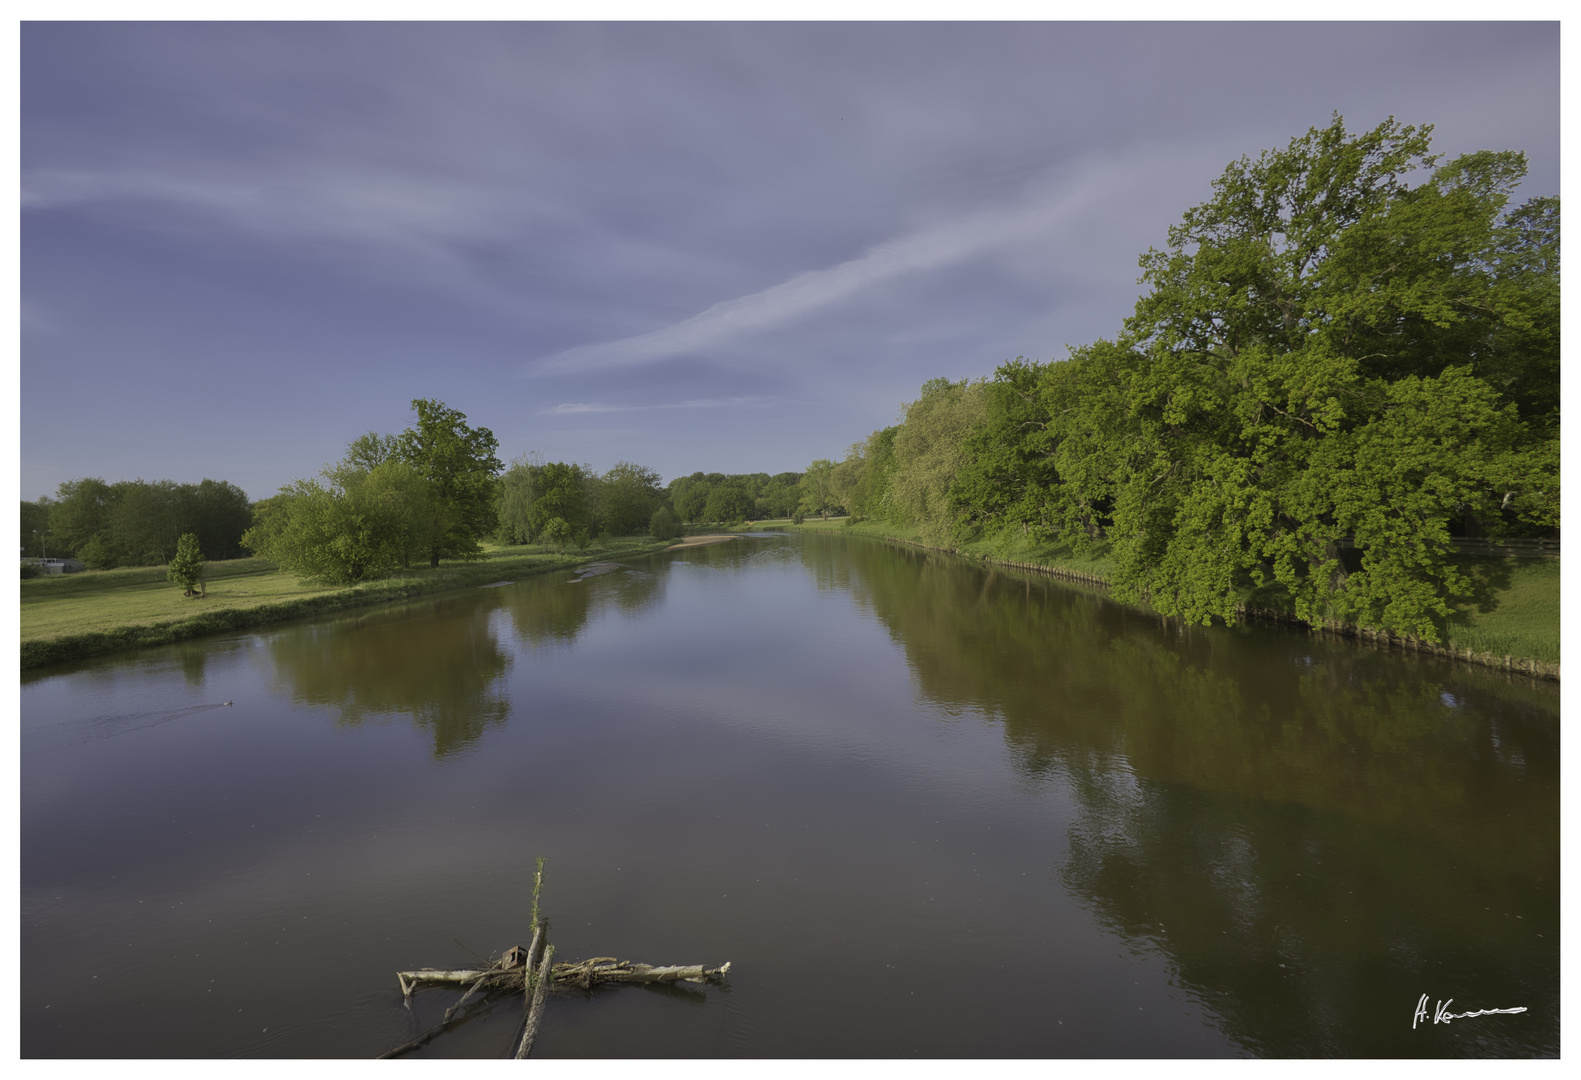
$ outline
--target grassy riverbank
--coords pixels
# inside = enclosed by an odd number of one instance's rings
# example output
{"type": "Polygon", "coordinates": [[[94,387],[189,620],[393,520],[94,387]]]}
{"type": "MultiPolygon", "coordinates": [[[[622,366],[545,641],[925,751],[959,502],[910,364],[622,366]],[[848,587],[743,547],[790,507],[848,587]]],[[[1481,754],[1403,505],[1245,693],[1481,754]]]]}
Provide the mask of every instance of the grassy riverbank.
{"type": "MultiPolygon", "coordinates": [[[[1557,678],[1560,655],[1560,568],[1558,559],[1502,558],[1462,556],[1455,561],[1474,583],[1474,598],[1450,620],[1447,640],[1436,649],[1488,666],[1525,665],[1532,673],[1557,678]]],[[[1090,554],[1078,555],[1059,545],[1001,544],[980,541],[957,548],[957,554],[995,562],[1034,567],[1088,581],[1106,581],[1113,566],[1102,543],[1090,554]]],[[[902,541],[927,546],[915,529],[869,520],[847,524],[848,519],[810,520],[799,526],[779,522],[757,523],[757,527],[782,527],[792,530],[824,531],[902,541]]],[[[1393,643],[1415,648],[1419,644],[1410,639],[1394,638],[1393,643]]],[[[1343,627],[1346,632],[1360,633],[1360,627],[1343,627]]],[[[1249,606],[1257,607],[1255,599],[1249,597],[1249,606]]]]}
{"type": "Polygon", "coordinates": [[[248,630],[347,609],[397,601],[567,568],[595,559],[624,557],[662,550],[670,542],[641,537],[607,539],[579,552],[558,553],[534,545],[486,548],[483,559],[472,562],[444,562],[437,568],[414,568],[395,576],[350,587],[314,585],[257,558],[208,563],[208,590],[205,598],[186,598],[166,578],[165,567],[135,568],[32,579],[21,582],[21,668],[25,670],[70,660],[180,641],[213,634],[248,630]]]}

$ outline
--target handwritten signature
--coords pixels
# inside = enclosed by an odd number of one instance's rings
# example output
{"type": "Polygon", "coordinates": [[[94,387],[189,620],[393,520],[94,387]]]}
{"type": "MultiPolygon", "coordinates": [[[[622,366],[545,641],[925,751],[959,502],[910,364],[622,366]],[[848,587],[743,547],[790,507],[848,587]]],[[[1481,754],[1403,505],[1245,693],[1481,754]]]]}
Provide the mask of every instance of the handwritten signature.
{"type": "MultiPolygon", "coordinates": [[[[1515,1014],[1527,1011],[1526,1007],[1520,1007],[1501,1009],[1486,1009],[1456,1013],[1447,1012],[1454,999],[1448,999],[1437,1003],[1432,1015],[1433,1024],[1448,1023],[1454,1020],[1493,1014],[1515,1014]]],[[[1422,994],[1418,1002],[1413,1017],[1413,1031],[1422,1022],[1426,1022],[1428,1018],[1428,994],[1422,994]]]]}

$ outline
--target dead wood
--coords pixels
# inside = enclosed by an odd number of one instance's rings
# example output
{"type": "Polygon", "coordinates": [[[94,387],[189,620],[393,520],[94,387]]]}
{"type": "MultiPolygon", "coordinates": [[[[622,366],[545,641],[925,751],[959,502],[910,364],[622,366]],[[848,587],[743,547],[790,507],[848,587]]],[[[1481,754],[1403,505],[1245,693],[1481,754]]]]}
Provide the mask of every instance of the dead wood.
{"type": "Polygon", "coordinates": [[[525,1030],[515,1054],[515,1059],[525,1059],[529,1053],[542,1017],[549,983],[552,977],[552,960],[555,946],[551,944],[546,946],[541,965],[534,981],[535,985],[525,1030]]]}

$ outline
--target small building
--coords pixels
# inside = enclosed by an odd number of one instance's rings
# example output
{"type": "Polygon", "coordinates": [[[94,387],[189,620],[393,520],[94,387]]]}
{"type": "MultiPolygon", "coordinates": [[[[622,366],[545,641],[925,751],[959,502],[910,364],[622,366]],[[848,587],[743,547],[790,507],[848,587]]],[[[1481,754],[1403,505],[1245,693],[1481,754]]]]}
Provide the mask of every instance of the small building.
{"type": "Polygon", "coordinates": [[[37,565],[44,575],[57,575],[82,571],[86,569],[85,564],[73,558],[24,558],[23,562],[37,565]]]}

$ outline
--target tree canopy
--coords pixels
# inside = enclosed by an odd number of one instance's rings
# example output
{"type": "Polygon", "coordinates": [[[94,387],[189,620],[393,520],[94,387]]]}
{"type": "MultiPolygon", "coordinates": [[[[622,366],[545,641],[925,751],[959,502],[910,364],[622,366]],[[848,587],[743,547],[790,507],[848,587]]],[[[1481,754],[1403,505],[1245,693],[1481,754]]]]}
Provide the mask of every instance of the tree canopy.
{"type": "MultiPolygon", "coordinates": [[[[488,428],[470,428],[464,414],[438,401],[414,399],[411,406],[417,415],[417,423],[400,434],[391,449],[430,483],[428,539],[430,566],[437,566],[441,557],[470,558],[480,554],[479,540],[493,530],[495,523],[495,477],[505,468],[496,456],[498,441],[488,428]]],[[[353,443],[353,454],[373,455],[383,448],[376,442],[365,448],[353,443]]]]}
{"type": "Polygon", "coordinates": [[[1302,619],[1341,618],[1433,639],[1469,586],[1451,558],[1450,532],[1534,532],[1558,527],[1559,200],[1544,196],[1507,206],[1526,168],[1519,153],[1480,151],[1445,162],[1430,152],[1430,130],[1388,121],[1356,135],[1337,117],[1278,149],[1232,163],[1214,184],[1212,199],[1187,211],[1160,248],[1140,257],[1146,291],[1117,335],[1077,348],[1059,363],[1007,362],[987,384],[932,380],[890,437],[879,431],[848,455],[851,497],[941,544],[976,536],[1021,535],[1085,547],[1103,539],[1116,565],[1111,581],[1118,595],[1194,622],[1235,621],[1248,596],[1282,592],[1302,619]]]}

